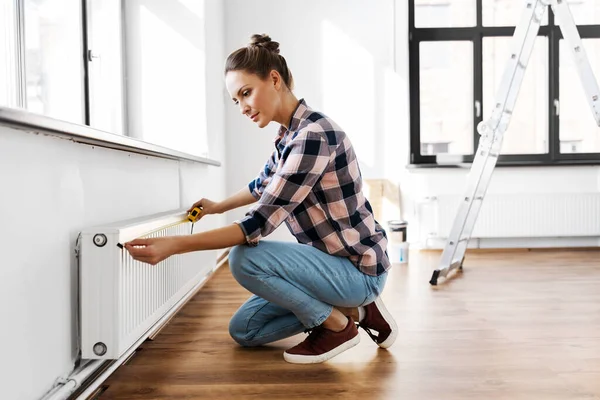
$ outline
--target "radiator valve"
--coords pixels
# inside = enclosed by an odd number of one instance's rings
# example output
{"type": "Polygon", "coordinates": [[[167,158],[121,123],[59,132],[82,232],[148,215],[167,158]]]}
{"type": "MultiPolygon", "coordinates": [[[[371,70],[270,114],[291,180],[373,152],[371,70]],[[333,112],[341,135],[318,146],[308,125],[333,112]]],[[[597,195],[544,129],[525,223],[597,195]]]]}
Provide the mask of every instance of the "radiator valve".
{"type": "Polygon", "coordinates": [[[107,237],[103,234],[97,234],[93,237],[93,241],[95,245],[99,247],[103,247],[107,242],[107,237]]]}
{"type": "Polygon", "coordinates": [[[106,345],[100,341],[93,346],[93,350],[96,355],[98,356],[102,356],[106,353],[107,349],[106,345]]]}

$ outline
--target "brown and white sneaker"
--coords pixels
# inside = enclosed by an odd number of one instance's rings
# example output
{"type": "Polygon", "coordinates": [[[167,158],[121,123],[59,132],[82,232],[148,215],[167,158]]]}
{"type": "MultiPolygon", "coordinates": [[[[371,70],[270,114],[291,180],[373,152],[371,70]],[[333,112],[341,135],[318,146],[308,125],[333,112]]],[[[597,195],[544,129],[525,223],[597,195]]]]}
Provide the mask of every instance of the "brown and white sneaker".
{"type": "Polygon", "coordinates": [[[381,348],[388,348],[393,344],[397,337],[398,333],[398,328],[396,323],[392,316],[386,308],[380,296],[375,301],[363,307],[365,312],[365,316],[358,324],[359,327],[364,329],[374,342],[381,348]],[[379,335],[376,335],[371,331],[376,331],[379,335]]]}
{"type": "Polygon", "coordinates": [[[356,326],[352,318],[348,318],[348,323],[344,330],[337,332],[332,331],[320,326],[313,328],[308,337],[301,343],[285,351],[283,356],[286,362],[298,364],[311,364],[324,362],[353,347],[360,342],[360,336],[356,326]]]}

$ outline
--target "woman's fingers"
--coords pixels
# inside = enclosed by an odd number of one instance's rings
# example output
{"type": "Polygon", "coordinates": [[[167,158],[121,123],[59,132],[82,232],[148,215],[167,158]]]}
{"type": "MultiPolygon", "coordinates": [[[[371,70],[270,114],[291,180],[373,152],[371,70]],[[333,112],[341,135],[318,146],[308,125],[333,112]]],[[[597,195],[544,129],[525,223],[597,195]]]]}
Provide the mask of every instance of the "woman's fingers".
{"type": "Polygon", "coordinates": [[[138,247],[128,246],[127,249],[131,255],[133,257],[137,259],[137,258],[146,257],[150,257],[154,254],[151,248],[147,246],[148,247],[138,247]]]}
{"type": "Polygon", "coordinates": [[[193,204],[187,211],[188,213],[192,211],[193,209],[197,207],[201,207],[202,205],[203,199],[202,199],[198,201],[193,204]]]}
{"type": "Polygon", "coordinates": [[[138,238],[126,243],[125,242],[125,246],[148,246],[150,243],[151,245],[151,239],[145,238],[138,238]]]}

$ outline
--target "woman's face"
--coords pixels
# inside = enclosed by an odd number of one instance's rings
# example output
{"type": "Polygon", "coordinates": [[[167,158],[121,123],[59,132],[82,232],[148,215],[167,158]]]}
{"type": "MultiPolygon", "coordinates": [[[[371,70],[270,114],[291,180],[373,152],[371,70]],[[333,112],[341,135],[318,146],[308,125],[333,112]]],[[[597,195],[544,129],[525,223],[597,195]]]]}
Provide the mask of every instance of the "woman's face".
{"type": "Polygon", "coordinates": [[[281,87],[281,79],[278,73],[274,70],[264,81],[255,74],[239,70],[227,72],[225,79],[226,83],[226,87],[234,103],[239,106],[241,113],[249,118],[261,128],[265,127],[274,119],[280,104],[279,88],[281,87]]]}

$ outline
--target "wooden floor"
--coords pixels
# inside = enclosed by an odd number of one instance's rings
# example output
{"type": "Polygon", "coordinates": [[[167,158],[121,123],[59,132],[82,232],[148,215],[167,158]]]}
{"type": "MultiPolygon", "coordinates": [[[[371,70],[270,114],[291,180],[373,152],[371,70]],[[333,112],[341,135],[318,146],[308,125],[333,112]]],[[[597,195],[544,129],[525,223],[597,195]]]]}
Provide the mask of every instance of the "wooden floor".
{"type": "Polygon", "coordinates": [[[410,264],[393,266],[383,298],[400,325],[400,335],[394,346],[387,351],[379,349],[363,331],[360,344],[326,363],[314,365],[291,365],[282,360],[282,352],[303,339],[304,334],[262,348],[246,349],[239,347],[228,335],[228,322],[231,315],[250,294],[235,282],[225,265],[153,342],[147,342],[130,362],[120,368],[105,384],[109,387],[100,395],[99,399],[365,399],[529,399],[542,400],[565,399],[600,399],[600,251],[510,251],[506,252],[481,252],[467,255],[463,272],[435,288],[427,282],[439,258],[439,252],[412,252],[410,264]]]}

